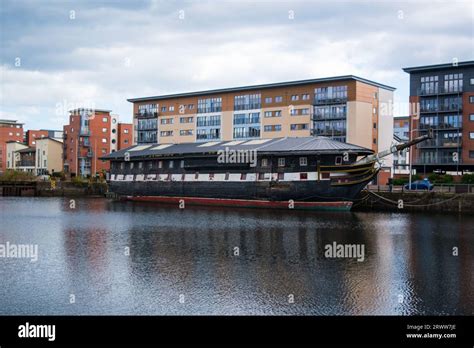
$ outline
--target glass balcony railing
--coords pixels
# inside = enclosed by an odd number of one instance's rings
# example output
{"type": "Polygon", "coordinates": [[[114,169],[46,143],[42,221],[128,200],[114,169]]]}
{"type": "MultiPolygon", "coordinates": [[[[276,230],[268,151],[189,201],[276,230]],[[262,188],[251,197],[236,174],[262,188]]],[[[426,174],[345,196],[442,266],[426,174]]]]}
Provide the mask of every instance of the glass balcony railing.
{"type": "Polygon", "coordinates": [[[462,93],[463,91],[463,86],[445,88],[444,86],[439,86],[436,88],[424,88],[426,89],[421,88],[417,90],[419,96],[437,95],[442,94],[455,94],[462,93]]]}
{"type": "Polygon", "coordinates": [[[314,99],[314,103],[315,105],[332,104],[344,103],[347,102],[347,96],[337,97],[332,97],[328,96],[326,97],[319,97],[314,99]]]}

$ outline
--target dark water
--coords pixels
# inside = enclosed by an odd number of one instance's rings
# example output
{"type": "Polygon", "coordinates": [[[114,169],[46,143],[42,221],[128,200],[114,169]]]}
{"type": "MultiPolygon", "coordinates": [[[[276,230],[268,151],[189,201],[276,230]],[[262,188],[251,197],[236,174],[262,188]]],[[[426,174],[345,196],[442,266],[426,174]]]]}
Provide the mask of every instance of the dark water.
{"type": "Polygon", "coordinates": [[[37,244],[39,249],[38,261],[34,263],[27,259],[0,258],[0,314],[234,314],[363,315],[376,314],[401,315],[424,314],[474,314],[474,217],[453,215],[377,213],[320,213],[312,212],[194,208],[179,209],[158,205],[107,201],[103,199],[77,199],[75,210],[70,208],[68,198],[10,198],[0,198],[0,243],[37,244]],[[355,259],[328,259],[324,257],[324,244],[333,243],[356,243],[365,245],[365,261],[360,263],[355,259]],[[459,256],[453,256],[453,246],[459,247],[459,256]],[[234,247],[239,247],[239,256],[234,255],[234,247]],[[75,295],[75,303],[70,304],[71,294],[75,295]]]}

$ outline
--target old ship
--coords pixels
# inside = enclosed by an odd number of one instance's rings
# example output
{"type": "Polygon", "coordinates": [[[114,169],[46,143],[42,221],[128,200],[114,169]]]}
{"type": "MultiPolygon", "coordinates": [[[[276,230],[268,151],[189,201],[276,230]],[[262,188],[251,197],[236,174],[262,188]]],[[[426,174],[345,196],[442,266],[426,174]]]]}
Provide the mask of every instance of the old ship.
{"type": "Polygon", "coordinates": [[[112,161],[109,179],[109,191],[124,199],[142,201],[151,201],[180,204],[192,204],[243,207],[263,207],[288,209],[331,210],[349,210],[360,191],[374,178],[378,171],[378,159],[429,138],[425,135],[377,154],[371,150],[356,145],[340,142],[324,137],[311,137],[264,139],[237,141],[214,141],[199,143],[138,145],[109,154],[102,159],[112,161]]]}

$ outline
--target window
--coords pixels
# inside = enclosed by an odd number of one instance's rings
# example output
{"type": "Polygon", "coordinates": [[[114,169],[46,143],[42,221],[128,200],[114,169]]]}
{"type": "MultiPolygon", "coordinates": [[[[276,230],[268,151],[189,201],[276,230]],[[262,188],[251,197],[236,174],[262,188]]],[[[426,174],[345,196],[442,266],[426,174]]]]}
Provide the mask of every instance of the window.
{"type": "Polygon", "coordinates": [[[161,120],[161,124],[172,124],[174,123],[174,119],[172,118],[162,118],[161,120]]]}
{"type": "Polygon", "coordinates": [[[230,173],[228,172],[225,173],[225,178],[223,179],[228,180],[229,180],[230,173]]]}
{"type": "Polygon", "coordinates": [[[143,162],[139,161],[141,162],[138,162],[138,168],[141,169],[143,168],[143,162]]]}
{"type": "Polygon", "coordinates": [[[264,180],[265,176],[264,174],[266,173],[258,173],[258,180],[264,180]]]}
{"type": "Polygon", "coordinates": [[[214,173],[209,173],[209,179],[211,182],[214,178],[214,173]]]}
{"type": "Polygon", "coordinates": [[[291,108],[290,111],[290,115],[293,116],[298,115],[299,110],[297,109],[291,108]]]}
{"type": "Polygon", "coordinates": [[[373,144],[377,144],[377,141],[374,137],[373,140],[373,144]]]}
{"type": "Polygon", "coordinates": [[[474,85],[474,78],[470,78],[470,85],[474,85]]]}
{"type": "Polygon", "coordinates": [[[47,167],[47,162],[48,161],[44,160],[44,167],[47,167]]]}
{"type": "Polygon", "coordinates": [[[474,121],[474,114],[470,114],[469,116],[469,120],[472,121],[474,121]]]}
{"type": "Polygon", "coordinates": [[[151,169],[153,168],[153,161],[149,161],[148,164],[148,168],[151,169]]]}
{"type": "Polygon", "coordinates": [[[284,173],[278,173],[277,178],[279,180],[284,180],[284,173]]]}
{"type": "Polygon", "coordinates": [[[304,108],[306,109],[301,109],[301,114],[304,115],[309,115],[310,111],[310,109],[308,108],[304,108]]]}
{"type": "Polygon", "coordinates": [[[285,158],[278,158],[278,166],[280,167],[284,167],[285,165],[285,158]]]}
{"type": "Polygon", "coordinates": [[[261,107],[261,94],[248,94],[246,95],[234,96],[234,110],[238,111],[245,110],[260,109],[261,107]]]}
{"type": "Polygon", "coordinates": [[[162,112],[166,112],[167,109],[166,106],[162,106],[161,109],[162,112]]]}
{"type": "Polygon", "coordinates": [[[102,143],[107,143],[107,139],[106,138],[102,138],[102,143]]]}
{"type": "Polygon", "coordinates": [[[158,167],[160,170],[163,166],[163,161],[159,161],[158,163],[158,167]]]}
{"type": "Polygon", "coordinates": [[[274,117],[281,117],[281,110],[278,110],[274,112],[274,117]]]}
{"type": "Polygon", "coordinates": [[[469,158],[474,159],[474,151],[469,151],[469,158]]]}
{"type": "Polygon", "coordinates": [[[202,113],[221,112],[222,108],[222,98],[220,97],[212,97],[214,98],[198,99],[198,108],[197,113],[202,113]]]}
{"type": "Polygon", "coordinates": [[[199,178],[199,172],[195,172],[195,180],[198,180],[199,178]]]}
{"type": "Polygon", "coordinates": [[[246,180],[247,174],[245,173],[241,173],[240,181],[241,180],[246,180]]]}
{"type": "Polygon", "coordinates": [[[188,109],[192,110],[193,108],[194,110],[194,104],[188,104],[188,109]]]}
{"type": "Polygon", "coordinates": [[[474,96],[469,96],[469,103],[474,104],[474,96]]]}
{"type": "Polygon", "coordinates": [[[377,124],[375,123],[373,123],[373,128],[376,129],[377,128],[377,124]]]}
{"type": "Polygon", "coordinates": [[[335,164],[337,165],[341,165],[342,163],[342,156],[336,156],[335,159],[335,164]]]}
{"type": "Polygon", "coordinates": [[[277,131],[281,131],[281,125],[265,125],[264,127],[264,131],[267,132],[277,131]]]}
{"type": "Polygon", "coordinates": [[[291,130],[305,130],[309,129],[309,125],[307,124],[291,124],[290,127],[291,130]]]}
{"type": "Polygon", "coordinates": [[[265,99],[265,103],[270,104],[268,103],[272,103],[272,97],[266,97],[265,99]]]}
{"type": "Polygon", "coordinates": [[[130,162],[130,169],[133,169],[134,167],[134,162],[130,162]]]}
{"type": "Polygon", "coordinates": [[[462,73],[458,73],[456,74],[448,74],[444,75],[444,88],[445,92],[461,92],[463,89],[463,75],[462,73]]]}
{"type": "Polygon", "coordinates": [[[174,167],[174,162],[175,161],[171,160],[169,162],[169,167],[170,169],[174,167]]]}
{"type": "Polygon", "coordinates": [[[107,150],[105,149],[101,149],[102,154],[107,154],[107,150]]]}
{"type": "Polygon", "coordinates": [[[300,173],[300,180],[307,180],[308,178],[308,174],[306,173],[300,173]]]}
{"type": "Polygon", "coordinates": [[[189,136],[193,135],[193,130],[191,129],[187,130],[180,130],[180,135],[183,136],[189,136]]]}
{"type": "Polygon", "coordinates": [[[180,123],[191,123],[193,122],[193,118],[192,116],[190,117],[180,117],[180,123]]]}
{"type": "Polygon", "coordinates": [[[112,129],[112,133],[115,134],[116,133],[116,129],[112,129]]]}
{"type": "Polygon", "coordinates": [[[184,160],[181,160],[180,163],[180,168],[184,168],[184,160]]]}
{"type": "Polygon", "coordinates": [[[174,111],[174,106],[170,106],[169,109],[170,112],[174,111]]]}
{"type": "Polygon", "coordinates": [[[302,96],[302,100],[309,100],[310,99],[310,95],[308,94],[303,94],[302,96]]]}
{"type": "Polygon", "coordinates": [[[298,101],[299,99],[299,95],[292,95],[291,97],[291,101],[298,101]]]}
{"type": "Polygon", "coordinates": [[[333,86],[327,87],[315,88],[315,104],[323,104],[332,101],[343,101],[347,100],[347,86],[345,85],[343,86],[333,86]]]}
{"type": "Polygon", "coordinates": [[[261,166],[263,167],[267,167],[268,165],[268,159],[266,158],[262,158],[261,162],[261,166]]]}
{"type": "Polygon", "coordinates": [[[307,157],[301,157],[300,156],[299,161],[300,166],[307,166],[307,157]]]}
{"type": "Polygon", "coordinates": [[[376,114],[377,112],[377,110],[374,106],[373,110],[373,114],[376,114]]]}
{"type": "Polygon", "coordinates": [[[422,77],[420,78],[421,88],[421,94],[424,95],[429,94],[438,93],[438,76],[425,76],[427,77],[422,77]]]}
{"type": "Polygon", "coordinates": [[[124,134],[129,134],[129,130],[128,129],[124,129],[124,134]]]}
{"type": "Polygon", "coordinates": [[[105,133],[107,132],[107,128],[102,128],[102,132],[105,133]]]}
{"type": "Polygon", "coordinates": [[[108,118],[107,117],[103,117],[102,120],[105,124],[106,123],[108,122],[108,118]]]}
{"type": "Polygon", "coordinates": [[[469,137],[471,140],[474,139],[474,132],[470,132],[469,135],[469,137]]]}
{"type": "Polygon", "coordinates": [[[277,103],[281,103],[283,100],[282,96],[276,96],[275,99],[276,104],[277,103]]]}
{"type": "Polygon", "coordinates": [[[161,131],[160,134],[161,137],[164,137],[173,136],[173,131],[161,131]]]}
{"type": "Polygon", "coordinates": [[[265,111],[264,116],[265,117],[272,117],[273,116],[273,112],[271,111],[265,111]]]}

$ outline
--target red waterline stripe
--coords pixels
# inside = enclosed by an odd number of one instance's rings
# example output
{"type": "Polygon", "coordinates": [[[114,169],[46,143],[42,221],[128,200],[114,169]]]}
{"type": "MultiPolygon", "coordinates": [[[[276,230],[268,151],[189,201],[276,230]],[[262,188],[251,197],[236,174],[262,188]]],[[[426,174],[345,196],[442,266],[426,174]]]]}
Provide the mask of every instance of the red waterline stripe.
{"type": "MultiPolygon", "coordinates": [[[[278,201],[256,200],[230,199],[191,197],[178,197],[156,196],[126,196],[126,200],[135,201],[169,203],[179,204],[183,200],[185,204],[194,205],[227,206],[244,207],[253,207],[272,208],[289,209],[289,201],[278,201]]],[[[326,209],[349,210],[353,203],[349,201],[325,202],[304,202],[296,201],[293,203],[294,209],[326,209]]]]}

